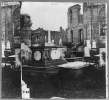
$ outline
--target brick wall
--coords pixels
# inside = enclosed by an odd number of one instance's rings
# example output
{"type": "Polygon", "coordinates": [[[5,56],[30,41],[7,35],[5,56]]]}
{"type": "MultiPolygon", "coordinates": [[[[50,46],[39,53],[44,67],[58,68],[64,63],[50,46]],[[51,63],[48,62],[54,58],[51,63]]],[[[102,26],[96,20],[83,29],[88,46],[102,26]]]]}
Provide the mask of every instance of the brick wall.
{"type": "Polygon", "coordinates": [[[85,29],[86,39],[91,40],[91,32],[92,34],[92,40],[95,40],[97,43],[98,45],[100,35],[99,30],[99,26],[100,18],[102,19],[100,20],[104,20],[100,17],[102,16],[105,14],[105,10],[106,9],[102,10],[102,14],[100,16],[100,8],[101,10],[104,6],[104,4],[98,5],[93,4],[91,8],[91,5],[87,5],[87,3],[84,3],[83,6],[83,23],[85,27],[85,29]],[[92,31],[91,28],[91,23],[92,25],[92,31]]]}
{"type": "Polygon", "coordinates": [[[7,41],[8,39],[11,43],[12,46],[13,38],[13,11],[18,7],[20,6],[18,5],[9,5],[7,6],[2,6],[1,9],[1,28],[2,36],[2,40],[6,40],[5,39],[5,33],[7,38],[6,39],[7,41]]]}
{"type": "Polygon", "coordinates": [[[79,44],[80,43],[78,35],[79,34],[79,30],[81,27],[81,25],[83,30],[83,25],[82,27],[83,23],[82,25],[83,21],[83,15],[80,14],[80,5],[76,4],[78,5],[75,5],[71,7],[68,9],[68,14],[67,12],[68,16],[68,42],[71,42],[75,44],[79,44]]]}

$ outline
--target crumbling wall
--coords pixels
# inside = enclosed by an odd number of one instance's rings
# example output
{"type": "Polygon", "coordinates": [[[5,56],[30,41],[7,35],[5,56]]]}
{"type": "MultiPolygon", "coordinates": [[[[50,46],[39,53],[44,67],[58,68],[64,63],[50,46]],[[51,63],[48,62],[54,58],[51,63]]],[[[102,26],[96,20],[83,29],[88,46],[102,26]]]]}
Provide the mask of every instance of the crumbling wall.
{"type": "Polygon", "coordinates": [[[85,36],[87,37],[84,37],[88,40],[93,40],[91,41],[95,40],[97,43],[98,44],[100,36],[100,29],[99,25],[100,23],[100,19],[104,19],[99,16],[101,16],[105,15],[105,9],[101,11],[100,9],[105,8],[105,5],[103,4],[98,4],[84,3],[83,6],[83,22],[85,30],[84,33],[85,31],[85,36]],[[102,13],[103,14],[100,14],[100,10],[102,13]]]}
{"type": "MultiPolygon", "coordinates": [[[[20,7],[20,5],[18,4],[14,5],[7,5],[3,6],[5,5],[1,6],[1,26],[2,38],[3,42],[5,39],[6,38],[6,40],[9,40],[12,46],[13,38],[13,31],[14,33],[13,26],[14,28],[13,23],[13,13],[16,8],[20,7]],[[5,36],[6,34],[6,37],[5,36]]],[[[2,3],[3,3],[3,2],[2,1],[2,3]]]]}
{"type": "Polygon", "coordinates": [[[80,33],[78,32],[81,26],[82,26],[82,29],[85,28],[81,25],[83,25],[83,16],[84,15],[80,14],[80,5],[76,4],[78,5],[75,5],[71,7],[68,9],[68,14],[67,12],[68,16],[68,42],[73,42],[75,44],[79,44],[80,43],[78,35],[80,33]],[[71,29],[73,33],[73,34],[72,36],[71,29]]]}

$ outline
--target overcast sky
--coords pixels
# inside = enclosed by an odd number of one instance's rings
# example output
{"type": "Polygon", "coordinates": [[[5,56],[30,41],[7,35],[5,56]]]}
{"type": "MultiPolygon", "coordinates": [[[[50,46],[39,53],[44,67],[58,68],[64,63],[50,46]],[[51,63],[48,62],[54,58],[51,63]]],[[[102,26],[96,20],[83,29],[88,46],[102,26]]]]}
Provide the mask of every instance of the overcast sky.
{"type": "MultiPolygon", "coordinates": [[[[23,2],[22,5],[21,12],[22,14],[25,13],[29,14],[31,17],[32,22],[33,24],[31,28],[34,29],[40,28],[39,27],[44,29],[47,30],[59,31],[60,26],[62,26],[64,30],[65,29],[68,27],[67,19],[68,21],[67,16],[67,14],[68,8],[76,4],[78,3],[63,3],[62,3],[46,2],[23,2]]],[[[77,4],[80,4],[82,7],[82,3],[79,3],[77,4]]]]}

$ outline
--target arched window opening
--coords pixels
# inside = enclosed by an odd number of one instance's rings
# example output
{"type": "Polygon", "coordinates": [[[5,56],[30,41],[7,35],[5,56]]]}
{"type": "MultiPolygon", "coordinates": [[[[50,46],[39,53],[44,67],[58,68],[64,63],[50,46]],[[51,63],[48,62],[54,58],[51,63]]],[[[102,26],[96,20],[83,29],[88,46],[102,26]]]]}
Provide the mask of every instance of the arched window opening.
{"type": "Polygon", "coordinates": [[[79,29],[78,35],[78,39],[79,41],[78,40],[79,44],[79,45],[83,45],[84,43],[84,36],[83,29],[79,29]]]}
{"type": "Polygon", "coordinates": [[[73,31],[71,29],[71,41],[73,44],[73,31]]]}

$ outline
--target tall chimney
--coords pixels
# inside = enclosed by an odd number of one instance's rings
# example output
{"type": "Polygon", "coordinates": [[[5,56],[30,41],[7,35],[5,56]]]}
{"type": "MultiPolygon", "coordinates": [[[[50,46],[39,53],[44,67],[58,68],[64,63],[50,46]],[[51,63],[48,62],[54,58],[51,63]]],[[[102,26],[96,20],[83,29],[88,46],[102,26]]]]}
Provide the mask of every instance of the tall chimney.
{"type": "Polygon", "coordinates": [[[51,33],[49,29],[48,32],[48,43],[51,43],[51,33]]]}

